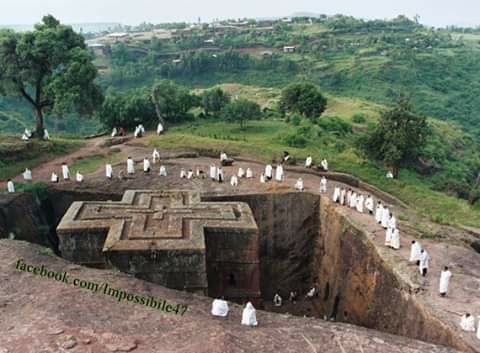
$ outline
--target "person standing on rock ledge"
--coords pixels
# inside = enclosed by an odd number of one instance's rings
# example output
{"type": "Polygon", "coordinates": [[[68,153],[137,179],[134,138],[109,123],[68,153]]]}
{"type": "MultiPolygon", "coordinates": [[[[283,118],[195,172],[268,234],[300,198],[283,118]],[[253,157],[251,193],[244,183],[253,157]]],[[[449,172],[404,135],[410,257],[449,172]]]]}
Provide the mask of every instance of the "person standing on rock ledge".
{"type": "Polygon", "coordinates": [[[105,169],[105,174],[108,179],[112,179],[113,169],[111,164],[106,164],[105,169]]]}
{"type": "Polygon", "coordinates": [[[327,191],[327,180],[323,175],[320,182],[320,193],[326,193],[327,191]]]}
{"type": "Polygon", "coordinates": [[[274,295],[273,301],[274,305],[278,307],[282,306],[282,299],[278,292],[274,295]]]}
{"type": "Polygon", "coordinates": [[[422,249],[420,243],[414,240],[412,240],[411,245],[411,249],[409,261],[416,264],[418,266],[420,263],[420,258],[422,249]]]}
{"type": "Polygon", "coordinates": [[[66,181],[70,179],[70,173],[68,165],[65,163],[67,162],[63,162],[62,165],[62,171],[63,179],[66,181]]]}
{"type": "Polygon", "coordinates": [[[452,276],[452,274],[447,265],[443,268],[445,269],[441,271],[439,290],[440,296],[444,297],[447,295],[449,284],[450,279],[452,276]]]}
{"type": "Polygon", "coordinates": [[[430,258],[426,250],[424,249],[421,250],[419,268],[420,272],[424,278],[426,276],[429,266],[429,262],[430,258]]]}
{"type": "Polygon", "coordinates": [[[248,302],[245,307],[242,314],[242,319],[241,323],[242,325],[251,326],[257,326],[258,324],[256,317],[256,311],[251,302],[248,302]]]}
{"type": "Polygon", "coordinates": [[[462,316],[460,324],[462,330],[469,332],[475,332],[475,318],[469,313],[467,313],[462,316]]]}
{"type": "Polygon", "coordinates": [[[135,172],[134,162],[132,158],[129,156],[127,159],[127,173],[130,174],[134,174],[135,172]]]}
{"type": "Polygon", "coordinates": [[[14,193],[15,191],[15,187],[13,181],[10,179],[8,179],[7,184],[7,191],[10,193],[14,193]]]}

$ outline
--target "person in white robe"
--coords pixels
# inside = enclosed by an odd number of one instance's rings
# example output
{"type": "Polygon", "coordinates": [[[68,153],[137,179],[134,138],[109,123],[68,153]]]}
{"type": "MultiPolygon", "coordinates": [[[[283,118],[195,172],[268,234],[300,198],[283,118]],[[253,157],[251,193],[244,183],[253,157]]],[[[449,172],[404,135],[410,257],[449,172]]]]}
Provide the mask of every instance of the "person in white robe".
{"type": "Polygon", "coordinates": [[[62,171],[63,179],[65,180],[69,180],[70,178],[70,174],[68,165],[66,163],[62,163],[62,171]]]}
{"type": "Polygon", "coordinates": [[[364,198],[363,194],[360,194],[357,198],[356,209],[359,213],[363,213],[364,205],[364,198]]]}
{"type": "Polygon", "coordinates": [[[151,166],[150,162],[148,158],[144,158],[143,165],[143,169],[144,173],[149,173],[151,170],[151,166]]]}
{"type": "Polygon", "coordinates": [[[192,179],[194,175],[194,173],[192,169],[189,169],[187,173],[187,179],[192,179]]]}
{"type": "Polygon", "coordinates": [[[222,162],[227,160],[228,158],[227,154],[226,153],[222,151],[220,155],[220,161],[222,162]]]}
{"type": "Polygon", "coordinates": [[[445,266],[443,270],[441,272],[439,286],[439,290],[440,296],[445,297],[447,294],[450,280],[452,276],[452,274],[448,267],[449,266],[445,266]]]}
{"type": "Polygon", "coordinates": [[[236,175],[232,175],[230,181],[231,186],[234,187],[238,186],[238,177],[236,175]]]}
{"type": "Polygon", "coordinates": [[[304,183],[302,178],[299,178],[296,182],[294,187],[299,191],[304,191],[304,183]]]}
{"type": "Polygon", "coordinates": [[[57,183],[59,182],[59,178],[58,175],[54,172],[52,172],[51,177],[51,182],[53,183],[57,183]]]}
{"type": "Polygon", "coordinates": [[[351,198],[350,201],[350,208],[355,208],[357,203],[357,196],[356,192],[352,192],[351,198]]]}
{"type": "Polygon", "coordinates": [[[334,192],[332,196],[332,200],[335,204],[336,203],[339,201],[340,195],[340,187],[336,186],[334,189],[334,192]]]}
{"type": "Polygon", "coordinates": [[[324,159],[321,161],[321,165],[324,171],[328,171],[328,163],[326,159],[324,159]]]}
{"type": "Polygon", "coordinates": [[[274,296],[273,301],[274,305],[278,307],[282,306],[282,298],[277,292],[274,296]]]}
{"type": "Polygon", "coordinates": [[[289,295],[289,301],[295,304],[296,302],[297,296],[297,292],[295,291],[291,291],[289,295]]]}
{"type": "Polygon", "coordinates": [[[310,299],[316,296],[317,292],[317,291],[316,287],[312,287],[307,293],[305,297],[308,299],[310,299]]]}
{"type": "Polygon", "coordinates": [[[460,323],[462,330],[469,332],[475,332],[475,318],[469,313],[467,313],[462,316],[460,323]]]}
{"type": "Polygon", "coordinates": [[[394,229],[396,228],[396,220],[395,216],[391,213],[390,212],[390,217],[388,222],[388,226],[394,229]]]}
{"type": "Polygon", "coordinates": [[[83,182],[84,178],[84,177],[78,170],[76,173],[76,182],[80,183],[83,182]]]}
{"type": "Polygon", "coordinates": [[[32,132],[28,129],[26,128],[24,131],[23,135],[22,136],[22,140],[29,140],[32,136],[32,132]]]}
{"type": "Polygon", "coordinates": [[[476,334],[477,339],[480,339],[480,316],[476,317],[478,318],[478,322],[479,322],[476,334]]]}
{"type": "Polygon", "coordinates": [[[223,183],[225,180],[223,168],[219,167],[218,166],[216,173],[217,177],[217,181],[220,183],[223,183]]]}
{"type": "Polygon", "coordinates": [[[139,130],[142,137],[145,133],[145,129],[143,125],[144,124],[139,124],[139,130]]]}
{"type": "Polygon", "coordinates": [[[368,195],[365,201],[365,206],[368,211],[369,214],[372,215],[373,215],[374,207],[374,202],[372,197],[370,196],[372,195],[368,195]]]}
{"type": "Polygon", "coordinates": [[[163,133],[164,129],[163,125],[160,121],[157,126],[157,135],[161,135],[163,133]]]}
{"type": "Polygon", "coordinates": [[[307,168],[311,168],[312,166],[313,160],[311,156],[309,155],[306,159],[305,163],[305,167],[307,168]]]}
{"type": "Polygon", "coordinates": [[[245,175],[245,171],[241,166],[238,170],[238,178],[243,178],[245,175]]]}
{"type": "Polygon", "coordinates": [[[409,260],[410,262],[415,263],[419,266],[421,253],[422,248],[420,244],[420,243],[415,240],[412,240],[411,244],[411,248],[409,260]]]}
{"type": "Polygon", "coordinates": [[[159,162],[160,158],[160,155],[157,149],[155,148],[152,154],[152,160],[155,165],[157,163],[157,159],[159,162]]]}
{"type": "Polygon", "coordinates": [[[15,186],[12,180],[10,179],[8,179],[7,184],[7,191],[10,193],[14,193],[15,191],[15,186]]]}
{"type": "Polygon", "coordinates": [[[430,258],[426,250],[422,248],[420,256],[419,270],[423,277],[425,277],[427,273],[429,266],[429,262],[430,258]]]}
{"type": "Polygon", "coordinates": [[[111,137],[113,138],[117,136],[118,132],[116,127],[115,126],[112,130],[111,137]]]}
{"type": "Polygon", "coordinates": [[[286,162],[290,160],[290,155],[288,151],[284,151],[283,161],[286,162]]]}
{"type": "Polygon", "coordinates": [[[380,200],[379,202],[378,200],[375,213],[375,219],[378,224],[381,224],[383,212],[383,206],[380,200]]]}
{"type": "Polygon", "coordinates": [[[113,169],[111,164],[106,164],[105,169],[105,174],[108,179],[112,179],[113,169]]]}
{"type": "Polygon", "coordinates": [[[134,137],[137,138],[138,138],[140,134],[138,126],[136,127],[135,128],[134,133],[134,137]]]}
{"type": "Polygon", "coordinates": [[[340,191],[340,203],[341,205],[345,205],[346,193],[346,192],[345,188],[342,187],[340,191]]]}
{"type": "Polygon", "coordinates": [[[262,173],[260,177],[260,183],[266,183],[266,179],[264,173],[262,173]]]}
{"type": "Polygon", "coordinates": [[[44,129],[44,134],[43,139],[46,140],[50,140],[50,136],[47,129],[44,129]]]}
{"type": "Polygon", "coordinates": [[[392,234],[393,230],[392,228],[388,228],[385,233],[385,246],[390,247],[391,247],[392,234]]]}
{"type": "Polygon", "coordinates": [[[127,160],[127,173],[130,174],[134,174],[135,172],[135,168],[133,159],[130,157],[128,157],[127,160]]]}
{"type": "Polygon", "coordinates": [[[26,181],[32,181],[32,173],[30,169],[26,168],[23,174],[23,179],[26,181]]]}
{"type": "Polygon", "coordinates": [[[167,171],[165,166],[163,165],[161,165],[160,168],[159,172],[159,176],[166,177],[167,175],[167,171]]]}
{"type": "Polygon", "coordinates": [[[251,302],[248,302],[242,313],[242,318],[241,323],[242,325],[251,326],[257,326],[258,324],[256,317],[256,311],[251,302]]]}
{"type": "Polygon", "coordinates": [[[381,226],[385,229],[389,228],[388,227],[390,217],[390,212],[388,208],[386,207],[383,208],[381,223],[381,226]]]}
{"type": "Polygon", "coordinates": [[[349,188],[347,192],[346,199],[346,205],[349,206],[351,201],[352,190],[349,188]]]}
{"type": "Polygon", "coordinates": [[[400,237],[398,228],[396,228],[392,230],[390,245],[392,249],[399,250],[400,248],[400,237]]]}
{"type": "Polygon", "coordinates": [[[187,174],[184,168],[181,168],[180,174],[180,178],[183,179],[185,179],[187,176],[187,174]]]}
{"type": "Polygon", "coordinates": [[[225,317],[228,315],[229,309],[228,302],[222,298],[218,299],[214,299],[212,303],[211,315],[215,316],[225,317]]]}
{"type": "Polygon", "coordinates": [[[266,180],[271,180],[273,176],[273,168],[271,164],[267,164],[269,165],[266,165],[265,169],[265,173],[264,173],[266,180]]]}
{"type": "Polygon", "coordinates": [[[24,133],[23,133],[21,138],[23,142],[24,141],[28,141],[30,138],[24,133]]]}
{"type": "Polygon", "coordinates": [[[247,179],[252,178],[253,178],[253,172],[251,168],[247,168],[246,173],[246,177],[247,179]]]}
{"type": "Polygon", "coordinates": [[[275,180],[278,182],[282,182],[284,178],[284,172],[282,164],[280,164],[276,167],[275,180]]]}
{"type": "Polygon", "coordinates": [[[216,166],[213,164],[211,164],[210,167],[209,171],[209,175],[212,181],[215,181],[217,178],[216,172],[217,170],[216,166]]]}
{"type": "Polygon", "coordinates": [[[320,193],[326,193],[327,191],[327,180],[323,175],[320,181],[320,193]]]}
{"type": "Polygon", "coordinates": [[[393,179],[394,177],[392,172],[390,171],[388,171],[386,175],[386,178],[389,179],[393,179]]]}

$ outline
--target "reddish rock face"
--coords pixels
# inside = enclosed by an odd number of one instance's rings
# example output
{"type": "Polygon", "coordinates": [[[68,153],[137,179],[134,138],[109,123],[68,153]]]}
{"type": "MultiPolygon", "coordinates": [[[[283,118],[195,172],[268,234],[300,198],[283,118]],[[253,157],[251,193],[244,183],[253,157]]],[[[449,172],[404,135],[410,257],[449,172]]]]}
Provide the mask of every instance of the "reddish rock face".
{"type": "Polygon", "coordinates": [[[211,300],[205,297],[168,289],[136,279],[124,274],[107,270],[98,270],[75,265],[53,255],[47,255],[44,249],[36,245],[18,241],[0,240],[0,351],[11,353],[57,352],[62,351],[85,353],[131,352],[144,353],[168,353],[179,352],[212,353],[269,352],[376,353],[380,352],[399,353],[443,353],[456,351],[447,348],[349,325],[308,318],[302,318],[257,311],[258,327],[252,328],[240,325],[242,310],[240,306],[230,303],[230,312],[228,318],[217,318],[210,315],[211,300]],[[130,292],[162,298],[171,303],[187,305],[188,309],[183,316],[156,310],[132,303],[118,302],[115,298],[18,270],[15,265],[20,257],[25,263],[37,266],[42,265],[53,271],[69,273],[72,277],[109,285],[130,292]]]}
{"type": "Polygon", "coordinates": [[[257,302],[260,296],[259,281],[258,229],[248,204],[239,202],[201,202],[199,193],[188,191],[145,191],[126,191],[121,202],[74,202],[65,214],[57,228],[62,256],[72,262],[100,267],[113,267],[146,280],[173,288],[208,294],[214,297],[224,296],[230,300],[242,301],[251,300],[257,302]]]}

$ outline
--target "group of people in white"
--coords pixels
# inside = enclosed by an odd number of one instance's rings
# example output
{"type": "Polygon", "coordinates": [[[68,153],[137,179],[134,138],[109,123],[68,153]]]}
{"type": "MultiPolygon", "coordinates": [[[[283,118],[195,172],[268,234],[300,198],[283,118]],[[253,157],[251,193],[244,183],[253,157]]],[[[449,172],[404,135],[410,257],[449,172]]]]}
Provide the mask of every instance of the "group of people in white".
{"type": "MultiPolygon", "coordinates": [[[[256,317],[256,310],[251,302],[247,302],[243,310],[242,315],[241,324],[248,326],[257,326],[258,324],[256,317]]],[[[226,317],[228,316],[229,310],[228,302],[223,298],[218,298],[213,300],[212,304],[211,313],[213,316],[226,317]]]]}
{"type": "MultiPolygon", "coordinates": [[[[396,218],[385,204],[378,200],[376,204],[370,193],[366,196],[350,188],[335,186],[332,197],[333,202],[349,207],[360,213],[366,212],[374,217],[375,221],[385,229],[385,246],[396,250],[400,249],[400,236],[396,218]]],[[[430,256],[417,240],[412,240],[411,245],[409,261],[417,265],[422,276],[426,277],[429,266],[430,256]]],[[[285,153],[283,160],[274,167],[271,163],[267,164],[260,177],[260,182],[265,183],[271,180],[281,182],[285,180],[284,162],[288,162],[290,155],[285,153]]],[[[220,165],[211,164],[208,175],[212,181],[225,182],[225,175],[222,166],[224,162],[231,160],[224,151],[220,153],[220,165]]],[[[230,176],[230,183],[232,187],[239,186],[239,179],[254,179],[254,171],[250,168],[239,167],[237,172],[230,176]]],[[[244,309],[242,317],[242,325],[257,326],[255,309],[249,301],[244,309]]],[[[452,273],[446,265],[440,275],[439,292],[442,297],[446,297],[452,273]]],[[[212,305],[212,315],[226,316],[228,312],[228,303],[223,299],[215,299],[212,305]]],[[[203,170],[198,167],[195,171],[182,168],[180,172],[180,178],[190,179],[207,177],[203,170]]],[[[461,328],[466,331],[475,331],[475,318],[468,313],[461,318],[461,328]]],[[[61,175],[64,181],[70,180],[70,170],[68,165],[64,162],[61,167],[61,175]]],[[[135,174],[135,163],[132,157],[127,157],[127,174],[135,174]]],[[[151,173],[152,167],[149,158],[145,157],[143,161],[143,173],[151,173]]],[[[320,186],[319,190],[321,194],[327,193],[327,178],[323,175],[320,180],[320,186]]],[[[27,167],[23,173],[23,179],[28,182],[33,180],[32,171],[27,167]]],[[[113,175],[113,167],[108,162],[105,166],[105,175],[110,180],[113,175]]],[[[302,178],[297,178],[294,188],[300,191],[304,191],[304,183],[302,178]]],[[[152,160],[154,164],[160,162],[160,152],[155,148],[152,154],[152,160]]],[[[7,179],[7,191],[11,193],[15,192],[15,186],[12,180],[7,179]]],[[[77,170],[74,178],[77,183],[82,183],[85,177],[77,170]]],[[[313,158],[309,155],[305,161],[305,167],[310,169],[313,165],[313,158]]],[[[274,303],[277,307],[282,305],[282,299],[278,293],[274,296],[274,303]]],[[[50,180],[54,183],[58,183],[60,179],[56,172],[52,172],[50,180]]],[[[167,170],[164,165],[160,165],[159,176],[167,176],[167,170]]],[[[140,135],[144,133],[143,125],[138,125],[134,136],[140,135]]],[[[321,163],[322,170],[328,171],[328,163],[325,158],[321,163]]],[[[23,136],[30,138],[32,133],[26,129],[23,136]]],[[[479,323],[476,336],[480,339],[480,321],[479,323]]],[[[160,123],[158,129],[159,134],[163,132],[163,127],[160,123]]],[[[45,130],[47,138],[49,133],[45,130]]]]}

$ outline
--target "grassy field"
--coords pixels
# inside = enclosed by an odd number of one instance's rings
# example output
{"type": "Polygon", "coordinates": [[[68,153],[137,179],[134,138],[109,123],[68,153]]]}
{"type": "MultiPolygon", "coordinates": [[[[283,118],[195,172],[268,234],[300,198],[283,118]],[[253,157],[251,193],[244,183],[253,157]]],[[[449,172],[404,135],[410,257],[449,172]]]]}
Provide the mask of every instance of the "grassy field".
{"type": "Polygon", "coordinates": [[[0,180],[5,180],[10,177],[16,176],[25,170],[25,168],[31,168],[51,159],[62,155],[66,155],[71,153],[83,146],[84,142],[79,140],[66,139],[56,138],[49,141],[32,140],[28,142],[21,142],[17,136],[0,135],[0,180]]]}
{"type": "Polygon", "coordinates": [[[76,161],[70,165],[70,170],[75,173],[78,171],[83,174],[93,173],[99,168],[104,165],[108,163],[115,164],[121,161],[121,154],[117,152],[112,152],[107,155],[101,155],[101,154],[82,159],[76,161]]]}
{"type": "Polygon", "coordinates": [[[467,202],[440,192],[433,191],[428,179],[408,170],[402,170],[398,180],[389,180],[384,177],[386,171],[357,153],[347,142],[344,148],[338,149],[338,141],[333,140],[326,134],[313,140],[304,148],[293,148],[286,145],[283,139],[286,135],[294,132],[295,127],[282,121],[268,120],[249,122],[247,127],[243,131],[238,125],[224,122],[200,121],[171,128],[168,134],[160,137],[154,136],[149,138],[148,145],[167,149],[180,147],[205,149],[217,151],[224,150],[231,154],[239,154],[260,160],[267,161],[279,159],[283,151],[287,150],[300,161],[310,153],[317,163],[322,158],[327,158],[332,170],[351,174],[394,195],[408,204],[423,216],[440,223],[457,225],[461,224],[480,227],[480,209],[469,206],[467,202]]]}

